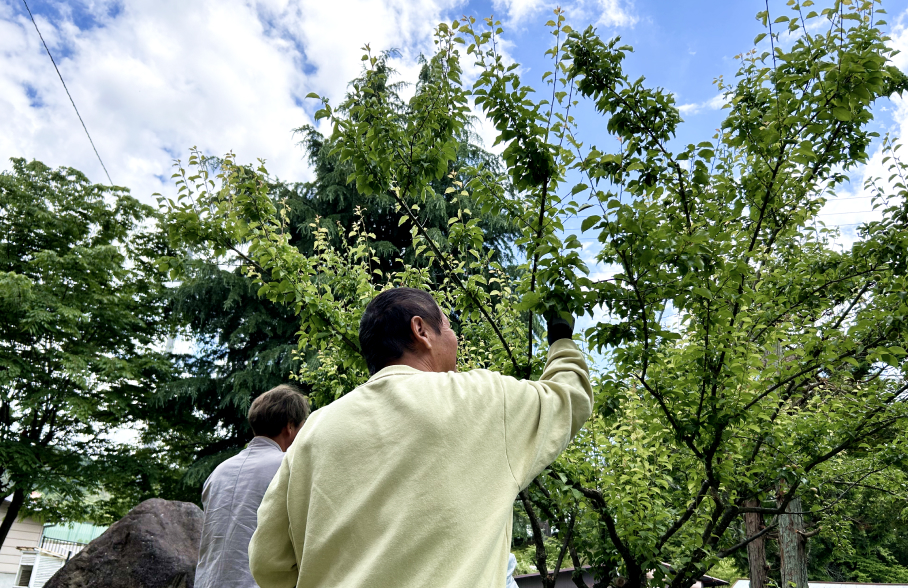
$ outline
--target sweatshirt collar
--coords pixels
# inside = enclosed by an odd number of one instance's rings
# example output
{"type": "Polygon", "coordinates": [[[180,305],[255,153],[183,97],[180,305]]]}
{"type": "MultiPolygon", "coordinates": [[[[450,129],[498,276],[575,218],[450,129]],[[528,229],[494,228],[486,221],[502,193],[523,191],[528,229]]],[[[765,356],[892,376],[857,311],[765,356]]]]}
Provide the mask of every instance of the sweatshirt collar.
{"type": "Polygon", "coordinates": [[[368,383],[370,383],[376,380],[390,376],[407,375],[411,375],[423,373],[422,371],[410,366],[402,365],[392,365],[384,368],[369,378],[368,383]]]}

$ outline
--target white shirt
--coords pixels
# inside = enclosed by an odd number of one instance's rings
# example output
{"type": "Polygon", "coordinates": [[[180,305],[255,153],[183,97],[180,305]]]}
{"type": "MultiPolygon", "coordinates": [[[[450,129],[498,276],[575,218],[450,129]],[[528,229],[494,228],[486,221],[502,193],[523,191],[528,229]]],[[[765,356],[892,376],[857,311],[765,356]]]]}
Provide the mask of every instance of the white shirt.
{"type": "Polygon", "coordinates": [[[505,588],[519,588],[513,576],[515,570],[517,565],[516,558],[512,552],[509,556],[506,579],[505,588]]]}
{"type": "Polygon", "coordinates": [[[257,586],[251,574],[248,559],[248,545],[257,525],[257,511],[266,490],[281,464],[284,453],[276,442],[267,437],[255,436],[243,451],[220,464],[204,483],[202,498],[205,515],[195,580],[195,588],[253,588],[257,586]]]}

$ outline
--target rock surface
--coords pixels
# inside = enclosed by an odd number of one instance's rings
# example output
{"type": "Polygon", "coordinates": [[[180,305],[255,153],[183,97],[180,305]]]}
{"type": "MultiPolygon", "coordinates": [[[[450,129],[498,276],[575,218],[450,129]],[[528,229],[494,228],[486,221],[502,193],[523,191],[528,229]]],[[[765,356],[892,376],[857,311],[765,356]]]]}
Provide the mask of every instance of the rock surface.
{"type": "Polygon", "coordinates": [[[193,588],[204,515],[202,510],[192,503],[169,501],[161,499],[148,499],[137,506],[79,553],[74,556],[45,584],[46,588],[193,588]]]}

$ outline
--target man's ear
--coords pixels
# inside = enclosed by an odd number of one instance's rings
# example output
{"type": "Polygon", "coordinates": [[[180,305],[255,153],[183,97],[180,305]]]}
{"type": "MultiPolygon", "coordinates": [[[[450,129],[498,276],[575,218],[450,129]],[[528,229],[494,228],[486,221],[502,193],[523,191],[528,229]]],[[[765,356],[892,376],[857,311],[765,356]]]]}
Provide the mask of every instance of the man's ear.
{"type": "Polygon", "coordinates": [[[421,348],[430,349],[433,347],[428,333],[429,325],[419,316],[415,316],[411,318],[411,334],[416,345],[421,348]]]}

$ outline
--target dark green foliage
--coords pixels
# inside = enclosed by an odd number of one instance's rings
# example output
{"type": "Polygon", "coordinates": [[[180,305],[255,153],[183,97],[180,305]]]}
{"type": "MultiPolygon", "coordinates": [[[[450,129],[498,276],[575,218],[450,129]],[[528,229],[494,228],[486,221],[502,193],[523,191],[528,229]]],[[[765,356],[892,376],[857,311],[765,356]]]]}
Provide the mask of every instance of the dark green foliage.
{"type": "MultiPolygon", "coordinates": [[[[353,171],[349,164],[341,161],[337,153],[337,140],[326,139],[313,128],[308,126],[297,129],[303,136],[301,143],[307,151],[309,161],[316,173],[316,180],[287,191],[288,186],[279,187],[276,193],[281,200],[285,199],[291,212],[291,224],[300,233],[300,250],[311,250],[313,239],[312,223],[317,217],[323,220],[320,225],[329,229],[333,244],[339,245],[343,237],[343,229],[353,225],[357,208],[363,208],[366,230],[376,236],[371,245],[380,262],[379,269],[386,273],[401,270],[404,266],[423,266],[427,261],[418,259],[412,247],[412,237],[408,228],[400,224],[398,208],[393,197],[386,194],[362,195],[346,180],[353,171]]],[[[513,261],[515,252],[512,243],[519,231],[507,215],[490,213],[479,215],[479,207],[468,197],[461,197],[455,202],[445,191],[454,187],[452,178],[447,175],[431,184],[435,197],[423,205],[421,220],[442,248],[447,251],[451,248],[448,238],[448,220],[457,215],[458,208],[476,209],[480,225],[488,236],[484,246],[503,262],[513,261]]],[[[499,160],[477,145],[479,138],[465,132],[458,142],[456,158],[449,172],[456,174],[471,167],[500,179],[504,177],[499,160]]]]}
{"type": "MultiPolygon", "coordinates": [[[[322,226],[328,229],[334,245],[339,246],[344,230],[352,227],[357,208],[363,208],[366,231],[375,236],[370,244],[374,253],[380,260],[379,269],[386,273],[400,270],[407,266],[421,267],[427,265],[425,259],[419,259],[412,247],[411,230],[399,222],[399,205],[388,191],[377,191],[368,195],[361,193],[353,183],[354,165],[341,157],[346,146],[339,134],[327,139],[309,125],[297,129],[317,178],[311,183],[296,187],[298,198],[288,198],[289,194],[277,192],[278,199],[286,199],[291,212],[290,224],[303,238],[300,242],[301,250],[311,250],[313,239],[311,224],[316,217],[323,219],[322,226]]],[[[485,235],[484,249],[493,252],[496,260],[506,263],[514,260],[513,240],[518,236],[520,229],[508,215],[490,209],[482,210],[469,194],[453,195],[455,177],[459,173],[488,178],[498,182],[500,190],[511,192],[501,161],[478,145],[481,140],[466,127],[456,133],[453,156],[441,176],[428,184],[429,192],[420,196],[420,221],[443,251],[450,251],[455,246],[448,241],[448,221],[462,209],[474,210],[479,224],[485,235]]],[[[351,90],[338,112],[349,113],[352,121],[368,120],[374,114],[366,107],[381,108],[385,125],[395,120],[400,124],[406,115],[407,107],[398,96],[404,85],[388,83],[395,73],[387,64],[389,53],[376,57],[371,70],[351,82],[351,90]]],[[[437,74],[424,60],[417,89],[433,82],[437,74]]]]}
{"type": "MultiPolygon", "coordinates": [[[[811,506],[821,506],[824,493],[841,500],[826,521],[813,517],[820,529],[818,534],[809,540],[808,575],[811,581],[841,581],[883,583],[908,583],[908,520],[906,516],[905,488],[908,481],[908,461],[902,456],[885,465],[878,462],[875,469],[881,470],[851,481],[832,478],[825,488],[819,488],[817,493],[805,492],[806,503],[811,506]]],[[[903,426],[898,429],[899,436],[906,434],[903,426]]],[[[893,446],[893,440],[887,440],[884,445],[893,446]]],[[[887,452],[874,450],[876,456],[887,452]]]]}
{"type": "MultiPolygon", "coordinates": [[[[865,468],[859,481],[848,481],[832,478],[826,486],[804,492],[805,523],[810,537],[808,541],[808,577],[810,581],[889,583],[908,583],[908,521],[905,517],[904,485],[906,481],[906,469],[902,463],[867,477],[865,468]],[[825,509],[831,502],[832,512],[825,509]],[[808,511],[818,509],[815,514],[808,511]]],[[[767,535],[766,549],[769,577],[780,586],[780,567],[777,533],[772,532],[767,535]]],[[[727,560],[741,577],[747,577],[748,561],[746,552],[742,549],[727,560]]],[[[743,528],[734,530],[739,540],[744,538],[743,528]]],[[[765,520],[770,526],[775,522],[771,516],[765,520]]]]}
{"type": "Polygon", "coordinates": [[[173,290],[174,314],[195,346],[192,354],[176,357],[176,368],[183,376],[162,386],[159,403],[149,414],[148,439],[162,439],[171,463],[180,468],[193,463],[184,480],[198,491],[210,472],[218,463],[242,449],[252,435],[245,416],[252,399],[267,390],[288,380],[296,365],[292,353],[296,348],[295,334],[297,327],[292,313],[285,307],[260,299],[251,280],[238,271],[225,269],[204,261],[191,261],[192,274],[173,290]]]}

